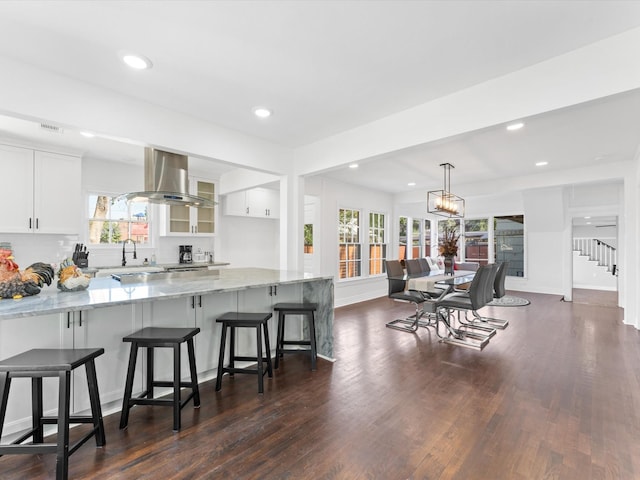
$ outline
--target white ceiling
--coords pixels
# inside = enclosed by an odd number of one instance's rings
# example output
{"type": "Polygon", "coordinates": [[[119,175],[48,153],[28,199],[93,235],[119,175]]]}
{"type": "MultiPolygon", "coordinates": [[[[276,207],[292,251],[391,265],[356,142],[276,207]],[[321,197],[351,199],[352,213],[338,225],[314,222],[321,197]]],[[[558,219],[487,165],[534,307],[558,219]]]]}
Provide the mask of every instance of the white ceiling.
{"type": "MultiPolygon", "coordinates": [[[[0,1],[0,54],[289,147],[300,146],[556,56],[640,25],[640,2],[630,1],[273,1],[5,1],[0,1]],[[155,64],[151,70],[136,73],[121,64],[117,54],[124,49],[147,55],[155,64]],[[251,114],[257,104],[273,108],[274,116],[261,121],[251,114]]],[[[356,171],[329,172],[325,174],[360,184],[394,193],[436,184],[442,179],[438,163],[453,162],[452,181],[459,183],[534,173],[534,162],[547,159],[550,169],[632,158],[640,142],[636,113],[640,111],[640,92],[633,92],[531,118],[523,130],[507,134],[502,125],[402,151],[363,163],[356,171]],[[408,181],[417,181],[416,187],[407,187],[408,181]]],[[[104,140],[76,144],[77,136],[66,135],[65,142],[98,158],[136,159],[141,145],[118,145],[104,140]]],[[[0,134],[30,137],[14,130],[8,121],[0,122],[0,134]]]]}

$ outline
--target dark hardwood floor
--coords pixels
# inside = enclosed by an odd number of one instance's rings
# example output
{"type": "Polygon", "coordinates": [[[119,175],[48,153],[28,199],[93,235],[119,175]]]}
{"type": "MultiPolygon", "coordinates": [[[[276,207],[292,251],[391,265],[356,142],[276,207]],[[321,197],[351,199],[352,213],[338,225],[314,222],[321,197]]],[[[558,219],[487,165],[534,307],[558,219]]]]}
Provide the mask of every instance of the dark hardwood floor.
{"type": "MultiPolygon", "coordinates": [[[[497,334],[483,352],[438,343],[433,331],[421,329],[416,335],[384,328],[386,321],[411,312],[411,306],[383,298],[337,309],[334,329],[336,363],[320,360],[317,372],[310,372],[308,358],[287,355],[272,379],[266,381],[264,395],[258,395],[255,376],[224,377],[222,392],[215,393],[212,381],[202,385],[202,408],[184,407],[181,432],[171,433],[171,409],[139,406],[132,409],[128,430],[118,430],[119,414],[106,417],[107,445],[97,450],[91,440],[70,457],[70,477],[77,479],[384,479],[640,479],[640,331],[622,324],[619,308],[563,302],[560,296],[518,293],[532,301],[528,307],[491,307],[485,313],[510,320],[510,326],[497,334]]],[[[0,479],[53,479],[54,456],[5,456],[0,459],[0,479]]],[[[75,438],[82,426],[72,432],[75,438]]]]}

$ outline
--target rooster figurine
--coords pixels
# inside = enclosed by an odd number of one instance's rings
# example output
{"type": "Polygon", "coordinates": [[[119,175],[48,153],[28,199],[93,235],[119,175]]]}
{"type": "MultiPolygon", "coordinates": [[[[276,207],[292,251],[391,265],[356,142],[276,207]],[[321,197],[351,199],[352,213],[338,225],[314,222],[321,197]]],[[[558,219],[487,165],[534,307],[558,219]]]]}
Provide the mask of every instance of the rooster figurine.
{"type": "Polygon", "coordinates": [[[86,289],[90,282],[90,276],[82,273],[71,258],[66,258],[60,265],[58,273],[59,279],[56,286],[62,291],[77,291],[86,289]]]}
{"type": "Polygon", "coordinates": [[[44,284],[51,285],[54,275],[54,271],[51,265],[42,262],[38,262],[33,264],[23,271],[19,271],[19,266],[14,262],[14,258],[10,250],[0,249],[0,298],[9,298],[18,299],[24,297],[38,294],[44,284]]]}

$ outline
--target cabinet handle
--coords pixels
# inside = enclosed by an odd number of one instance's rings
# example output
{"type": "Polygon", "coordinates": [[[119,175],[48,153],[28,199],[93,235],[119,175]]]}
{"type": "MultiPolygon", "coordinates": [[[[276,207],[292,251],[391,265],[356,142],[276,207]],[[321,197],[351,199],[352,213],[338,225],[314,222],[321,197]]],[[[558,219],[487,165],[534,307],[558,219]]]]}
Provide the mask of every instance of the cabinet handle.
{"type": "Polygon", "coordinates": [[[36,230],[39,229],[39,218],[36,218],[36,230]]]}
{"type": "Polygon", "coordinates": [[[274,288],[274,295],[277,296],[277,285],[274,285],[273,290],[274,288]]]}
{"type": "Polygon", "coordinates": [[[67,329],[71,328],[70,327],[70,318],[71,312],[67,312],[67,329]]]}
{"type": "Polygon", "coordinates": [[[202,296],[200,296],[202,295],[198,296],[198,299],[199,307],[202,308],[202,296]]]}
{"type": "Polygon", "coordinates": [[[269,295],[272,296],[273,296],[273,286],[270,286],[269,289],[269,295]]]}
{"type": "Polygon", "coordinates": [[[82,313],[84,312],[80,311],[79,314],[79,326],[82,327],[82,313]]]}
{"type": "Polygon", "coordinates": [[[30,216],[29,221],[29,227],[27,228],[32,229],[32,219],[30,216]]]}
{"type": "Polygon", "coordinates": [[[249,214],[249,207],[246,207],[246,214],[249,214]]]}
{"type": "Polygon", "coordinates": [[[194,309],[195,309],[195,296],[192,296],[191,308],[194,309]]]}

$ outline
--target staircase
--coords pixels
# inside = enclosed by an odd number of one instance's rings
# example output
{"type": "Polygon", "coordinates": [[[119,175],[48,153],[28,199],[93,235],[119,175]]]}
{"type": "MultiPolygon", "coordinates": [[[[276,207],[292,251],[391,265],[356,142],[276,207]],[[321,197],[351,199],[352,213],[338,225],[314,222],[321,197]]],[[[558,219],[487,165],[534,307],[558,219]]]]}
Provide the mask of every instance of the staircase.
{"type": "Polygon", "coordinates": [[[573,238],[573,250],[579,254],[580,256],[587,257],[589,261],[596,262],[598,266],[607,268],[605,270],[614,276],[618,276],[617,263],[617,253],[616,248],[610,245],[602,240],[593,238],[573,238]]]}

